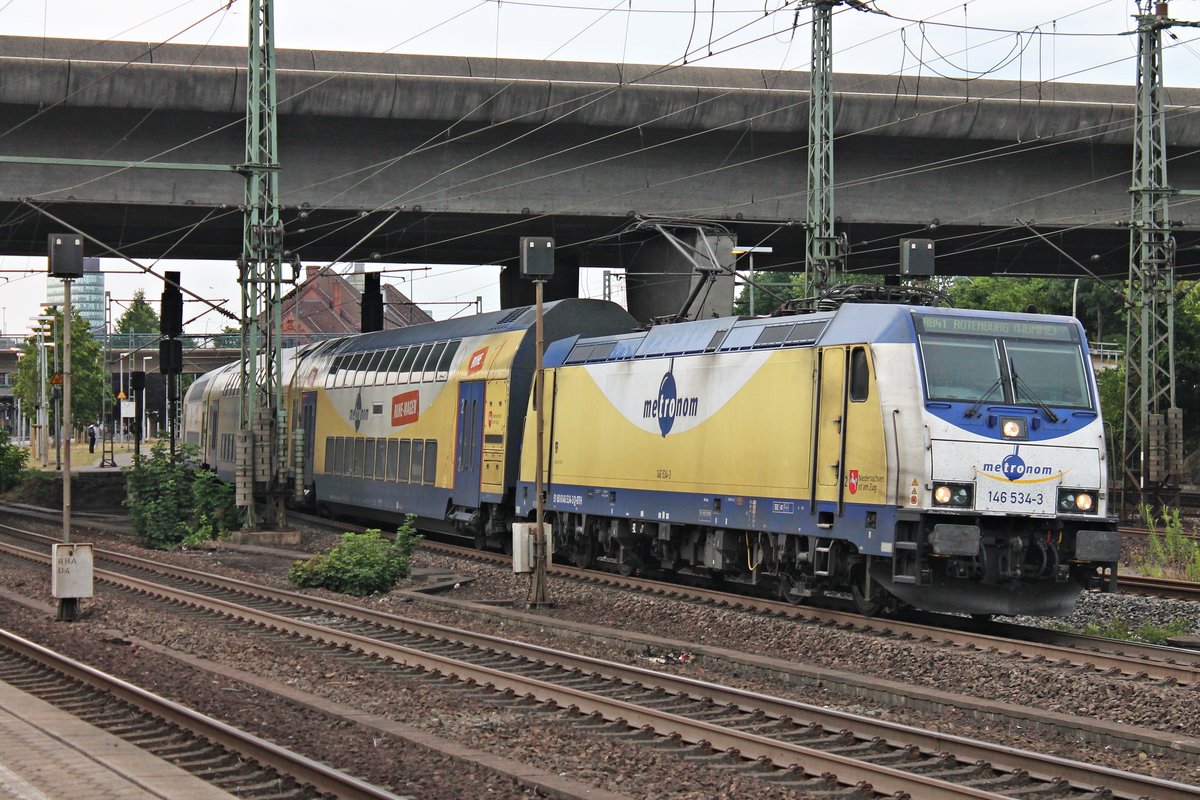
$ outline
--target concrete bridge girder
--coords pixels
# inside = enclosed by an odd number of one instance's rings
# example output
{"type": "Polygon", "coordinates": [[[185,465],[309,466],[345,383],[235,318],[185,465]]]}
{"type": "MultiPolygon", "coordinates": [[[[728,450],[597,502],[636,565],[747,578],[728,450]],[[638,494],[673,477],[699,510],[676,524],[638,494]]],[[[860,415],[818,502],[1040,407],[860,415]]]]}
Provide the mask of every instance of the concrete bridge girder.
{"type": "MultiPolygon", "coordinates": [[[[573,266],[624,266],[640,242],[617,236],[633,215],[717,218],[746,244],[769,238],[776,252],[758,266],[802,269],[808,75],[687,68],[656,74],[643,85],[631,83],[652,67],[279,50],[281,99],[305,90],[281,107],[280,142],[287,247],[307,260],[335,259],[394,209],[404,209],[348,258],[396,262],[511,263],[521,235],[553,235],[573,266]]],[[[962,274],[1007,272],[1080,274],[1077,267],[1014,222],[1033,218],[1045,232],[1087,224],[1090,228],[1056,234],[1061,247],[1102,275],[1125,276],[1129,233],[1115,223],[1127,216],[1132,88],[1059,84],[1037,89],[1003,81],[975,81],[969,99],[955,82],[841,74],[835,78],[837,227],[852,243],[850,268],[865,271],[893,269],[898,237],[927,235],[938,241],[939,271],[962,274]],[[1090,138],[1066,142],[1079,129],[1090,138]]],[[[0,37],[0,127],[20,126],[0,141],[0,154],[239,163],[243,149],[244,53],[241,49],[0,37]]],[[[56,214],[133,255],[231,259],[240,251],[242,177],[230,174],[0,164],[0,214],[6,215],[5,253],[43,253],[48,222],[19,204],[25,196],[52,203],[56,214]]],[[[1171,144],[1181,149],[1200,146],[1200,90],[1172,90],[1171,144]]],[[[1193,206],[1179,204],[1181,275],[1200,267],[1193,206]]],[[[1175,186],[1200,186],[1200,157],[1179,149],[1170,169],[1175,186]]]]}

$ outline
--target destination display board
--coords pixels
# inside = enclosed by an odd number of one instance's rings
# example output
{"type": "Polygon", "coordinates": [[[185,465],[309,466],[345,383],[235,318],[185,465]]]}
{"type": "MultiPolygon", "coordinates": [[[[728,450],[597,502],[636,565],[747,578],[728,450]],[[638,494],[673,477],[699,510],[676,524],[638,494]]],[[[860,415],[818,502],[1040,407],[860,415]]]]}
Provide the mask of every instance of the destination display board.
{"type": "Polygon", "coordinates": [[[969,335],[1008,338],[1018,338],[1079,343],[1077,326],[1054,322],[941,315],[914,314],[914,320],[918,333],[957,335],[969,335]]]}

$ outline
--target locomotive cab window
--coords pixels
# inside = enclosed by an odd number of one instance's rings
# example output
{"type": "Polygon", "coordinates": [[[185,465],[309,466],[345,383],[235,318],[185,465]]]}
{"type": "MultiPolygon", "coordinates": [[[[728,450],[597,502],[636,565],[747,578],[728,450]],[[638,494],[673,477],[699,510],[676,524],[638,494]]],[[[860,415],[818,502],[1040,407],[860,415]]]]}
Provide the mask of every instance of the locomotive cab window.
{"type": "Polygon", "coordinates": [[[1077,326],[1055,321],[914,315],[928,399],[981,404],[987,402],[1024,405],[1044,405],[1063,408],[1090,409],[1094,406],[1077,326]]]}
{"type": "Polygon", "coordinates": [[[865,347],[855,347],[851,352],[850,375],[850,401],[855,402],[863,402],[867,400],[869,395],[869,368],[865,347]]]}

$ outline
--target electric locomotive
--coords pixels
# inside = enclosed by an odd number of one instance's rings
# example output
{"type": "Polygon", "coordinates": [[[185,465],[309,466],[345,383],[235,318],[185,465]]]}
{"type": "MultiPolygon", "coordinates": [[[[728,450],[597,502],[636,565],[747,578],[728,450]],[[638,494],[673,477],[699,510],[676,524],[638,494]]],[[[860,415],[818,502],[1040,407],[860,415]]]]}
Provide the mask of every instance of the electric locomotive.
{"type": "MultiPolygon", "coordinates": [[[[622,571],[658,571],[721,579],[802,602],[830,593],[849,594],[866,613],[903,603],[923,609],[980,614],[1066,614],[1082,588],[1114,580],[1120,545],[1113,518],[1108,518],[1104,440],[1098,398],[1082,327],[1071,318],[891,305],[846,304],[834,311],[764,319],[714,319],[654,327],[647,331],[558,341],[547,352],[545,492],[556,552],[580,565],[603,561],[622,571]]],[[[527,518],[534,505],[533,441],[527,431],[515,514],[527,518]]]]}
{"type": "MultiPolygon", "coordinates": [[[[1114,519],[1107,515],[1106,462],[1099,403],[1082,327],[1072,318],[894,305],[844,304],[835,310],[768,318],[703,320],[637,329],[631,316],[610,302],[567,300],[546,304],[544,498],[556,556],[583,565],[723,583],[800,602],[841,594],[869,613],[901,606],[976,614],[1065,614],[1081,589],[1114,583],[1120,547],[1114,519]]],[[[533,519],[535,499],[534,361],[533,308],[524,308],[339,339],[295,350],[287,357],[288,417],[301,434],[289,439],[299,499],[332,510],[393,523],[411,512],[429,529],[456,531],[483,547],[509,547],[513,523],[533,519]]],[[[186,398],[185,437],[202,445],[205,460],[227,479],[233,474],[238,368],[230,366],[197,380],[186,398]]]]}

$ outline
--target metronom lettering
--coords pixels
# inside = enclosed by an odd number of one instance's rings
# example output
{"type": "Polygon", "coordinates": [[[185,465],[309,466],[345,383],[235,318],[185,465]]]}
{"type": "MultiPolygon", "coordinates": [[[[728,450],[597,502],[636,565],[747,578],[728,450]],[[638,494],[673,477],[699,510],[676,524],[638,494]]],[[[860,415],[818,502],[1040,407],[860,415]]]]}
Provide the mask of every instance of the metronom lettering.
{"type": "MultiPolygon", "coordinates": [[[[1053,467],[1049,466],[1040,466],[1026,465],[1022,473],[1024,475],[1051,475],[1054,471],[1053,467]]],[[[1004,468],[1003,464],[995,463],[986,463],[982,465],[982,472],[1002,472],[1004,468]]]]}
{"type": "Polygon", "coordinates": [[[671,418],[696,416],[698,412],[698,397],[669,398],[660,397],[654,400],[644,400],[643,414],[644,418],[653,418],[666,417],[671,418]]]}

